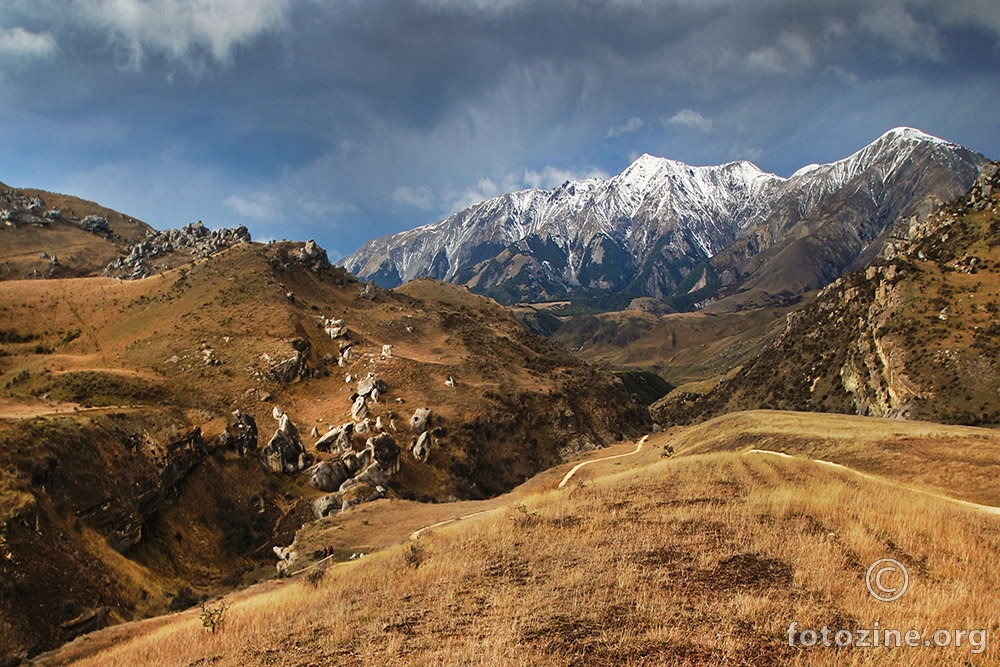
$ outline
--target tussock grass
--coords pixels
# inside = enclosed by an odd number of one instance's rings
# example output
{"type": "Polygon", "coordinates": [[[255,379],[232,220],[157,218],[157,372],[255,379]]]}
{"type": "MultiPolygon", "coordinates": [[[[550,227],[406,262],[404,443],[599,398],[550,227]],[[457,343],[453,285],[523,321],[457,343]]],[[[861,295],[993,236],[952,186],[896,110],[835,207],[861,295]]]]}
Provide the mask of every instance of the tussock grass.
{"type": "Polygon", "coordinates": [[[529,496],[494,513],[427,533],[419,539],[420,559],[407,558],[411,546],[404,543],[355,561],[330,567],[322,578],[295,580],[271,592],[233,600],[221,631],[209,636],[191,612],[80,663],[86,665],[290,665],[359,664],[386,665],[761,664],[865,665],[995,664],[999,656],[994,638],[984,654],[970,654],[969,647],[877,649],[788,646],[786,630],[793,620],[802,628],[856,629],[873,627],[929,630],[986,628],[991,636],[999,632],[1000,518],[806,460],[736,452],[718,452],[674,458],[560,490],[529,496]],[[908,567],[911,579],[908,593],[895,603],[879,603],[868,595],[863,578],[868,564],[882,557],[895,557],[908,567]]]}
{"type": "Polygon", "coordinates": [[[1000,507],[1000,478],[991,472],[1000,458],[1000,432],[978,428],[893,419],[862,418],[847,415],[758,410],[730,414],[686,429],[672,443],[677,451],[692,454],[722,451],[771,450],[797,456],[834,462],[870,474],[974,503],[1000,507]]]}

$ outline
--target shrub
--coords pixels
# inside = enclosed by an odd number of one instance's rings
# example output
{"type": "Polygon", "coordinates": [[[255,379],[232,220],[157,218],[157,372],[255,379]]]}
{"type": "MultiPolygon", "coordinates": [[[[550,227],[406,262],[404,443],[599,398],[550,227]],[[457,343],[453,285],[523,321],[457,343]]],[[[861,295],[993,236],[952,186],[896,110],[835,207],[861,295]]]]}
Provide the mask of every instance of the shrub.
{"type": "Polygon", "coordinates": [[[224,600],[220,600],[218,607],[213,607],[203,602],[201,606],[201,610],[200,619],[206,631],[215,634],[221,629],[224,619],[225,613],[229,606],[224,600]]]}

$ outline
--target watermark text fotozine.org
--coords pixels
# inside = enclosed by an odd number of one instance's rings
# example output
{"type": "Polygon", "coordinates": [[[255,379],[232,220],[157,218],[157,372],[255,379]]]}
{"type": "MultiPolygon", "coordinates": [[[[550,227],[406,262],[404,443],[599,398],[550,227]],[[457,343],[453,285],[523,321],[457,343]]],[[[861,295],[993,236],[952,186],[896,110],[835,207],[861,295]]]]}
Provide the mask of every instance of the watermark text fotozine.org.
{"type": "MultiPolygon", "coordinates": [[[[929,647],[966,649],[972,654],[980,654],[986,651],[988,643],[988,633],[986,629],[938,629],[930,631],[914,629],[883,628],[876,620],[870,628],[831,628],[825,625],[818,629],[800,627],[799,622],[793,621],[787,628],[788,645],[792,647],[881,648],[916,647],[929,647]]],[[[909,586],[909,574],[902,562],[889,558],[883,558],[874,562],[867,570],[865,580],[869,594],[879,602],[887,603],[896,601],[904,595],[909,586]]]]}
{"type": "Polygon", "coordinates": [[[874,622],[872,628],[834,629],[824,626],[818,630],[807,628],[799,628],[798,622],[792,622],[787,629],[788,642],[789,646],[815,647],[816,646],[845,648],[849,647],[866,648],[925,647],[942,647],[968,648],[970,653],[975,654],[983,653],[987,648],[988,634],[986,629],[939,629],[932,632],[925,632],[915,629],[904,630],[879,627],[879,622],[874,622]]]}

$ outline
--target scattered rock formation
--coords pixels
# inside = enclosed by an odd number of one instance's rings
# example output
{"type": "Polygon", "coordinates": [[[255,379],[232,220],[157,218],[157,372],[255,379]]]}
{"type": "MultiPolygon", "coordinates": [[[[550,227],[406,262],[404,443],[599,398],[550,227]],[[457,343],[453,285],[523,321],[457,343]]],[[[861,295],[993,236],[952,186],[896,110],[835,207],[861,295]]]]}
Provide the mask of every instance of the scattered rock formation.
{"type": "Polygon", "coordinates": [[[235,451],[241,456],[258,448],[258,431],[256,423],[252,416],[237,410],[233,412],[235,423],[228,426],[219,436],[217,442],[219,446],[230,448],[235,451]]]}
{"type": "Polygon", "coordinates": [[[312,507],[314,515],[319,518],[344,509],[386,495],[390,476],[399,470],[400,449],[391,435],[383,432],[368,439],[365,448],[359,452],[351,450],[344,452],[339,459],[321,462],[308,470],[309,483],[320,491],[333,492],[313,502],[312,507]]]}
{"type": "Polygon", "coordinates": [[[315,447],[318,451],[325,452],[333,452],[342,454],[352,448],[352,437],[354,430],[354,422],[348,422],[332,429],[322,436],[315,442],[315,447]]]}
{"type": "MultiPolygon", "coordinates": [[[[139,279],[145,277],[162,268],[152,263],[154,259],[173,252],[184,252],[195,258],[204,258],[238,244],[251,241],[251,236],[246,227],[242,226],[232,229],[210,230],[199,221],[184,226],[180,229],[173,229],[152,233],[145,239],[128,247],[125,256],[110,262],[104,271],[105,275],[125,279],[139,279]]],[[[96,216],[89,216],[80,222],[81,226],[89,219],[96,216]]]]}
{"type": "Polygon", "coordinates": [[[260,452],[260,459],[267,468],[278,473],[294,474],[305,469],[311,461],[311,456],[307,453],[296,428],[286,414],[282,414],[279,420],[278,428],[267,444],[260,452]]]}
{"type": "Polygon", "coordinates": [[[330,268],[330,263],[326,251],[319,246],[313,239],[308,239],[296,257],[299,262],[304,264],[317,274],[326,269],[330,268]]]}
{"type": "Polygon", "coordinates": [[[387,384],[383,379],[376,377],[374,373],[369,372],[367,376],[359,381],[357,392],[358,396],[369,397],[384,394],[387,390],[387,384]]]}
{"type": "Polygon", "coordinates": [[[79,227],[85,231],[96,234],[106,236],[110,236],[113,232],[106,217],[95,215],[88,215],[78,222],[79,227]]]}

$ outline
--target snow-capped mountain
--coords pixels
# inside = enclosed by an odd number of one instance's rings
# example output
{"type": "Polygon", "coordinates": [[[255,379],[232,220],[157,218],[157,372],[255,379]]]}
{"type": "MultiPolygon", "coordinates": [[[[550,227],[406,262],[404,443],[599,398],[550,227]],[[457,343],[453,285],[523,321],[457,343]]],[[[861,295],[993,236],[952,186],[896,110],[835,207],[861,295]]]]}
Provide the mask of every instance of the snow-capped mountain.
{"type": "Polygon", "coordinates": [[[805,166],[787,179],[765,172],[745,161],[701,168],[645,154],[613,178],[570,181],[552,190],[527,189],[490,199],[435,223],[372,241],[340,262],[354,274],[387,287],[425,276],[463,284],[504,302],[548,300],[574,294],[620,293],[658,297],[681,309],[740,292],[753,304],[786,300],[830,282],[862,258],[877,253],[889,224],[901,216],[926,215],[937,203],[961,194],[972,182],[987,159],[973,151],[910,128],[896,128],[849,157],[830,164],[805,166]]]}

